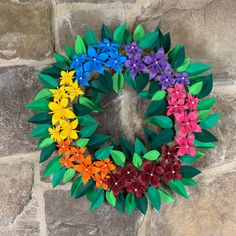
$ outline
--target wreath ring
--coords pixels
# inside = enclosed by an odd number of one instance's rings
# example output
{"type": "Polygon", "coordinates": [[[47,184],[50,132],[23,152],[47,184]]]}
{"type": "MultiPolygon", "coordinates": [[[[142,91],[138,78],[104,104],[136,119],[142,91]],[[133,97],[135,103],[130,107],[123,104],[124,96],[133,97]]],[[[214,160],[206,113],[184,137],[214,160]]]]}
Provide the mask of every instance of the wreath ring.
{"type": "Polygon", "coordinates": [[[215,148],[214,142],[218,139],[206,129],[213,128],[221,114],[210,114],[210,110],[216,100],[215,98],[201,99],[211,93],[212,87],[212,74],[203,75],[211,66],[198,62],[190,62],[190,58],[185,58],[185,49],[182,44],[178,44],[171,50],[170,33],[163,34],[158,26],[153,32],[146,33],[140,24],[136,27],[132,36],[124,23],[116,28],[114,34],[107,25],[103,25],[101,31],[101,41],[99,41],[93,31],[88,27],[84,40],[78,35],[73,49],[70,45],[65,46],[66,56],[59,54],[54,55],[56,62],[49,68],[42,71],[38,76],[45,87],[37,93],[33,102],[27,105],[28,108],[39,112],[30,118],[28,122],[39,124],[32,130],[32,137],[40,137],[37,147],[42,149],[40,156],[40,163],[48,160],[56,150],[57,155],[49,161],[44,172],[45,176],[53,175],[52,180],[52,186],[56,187],[61,181],[65,183],[72,180],[71,193],[72,198],[79,198],[86,195],[91,204],[90,210],[97,209],[105,200],[119,211],[131,214],[136,208],[145,215],[149,199],[155,209],[160,210],[161,202],[173,202],[174,199],[168,189],[188,199],[187,186],[193,186],[197,184],[192,178],[201,172],[190,165],[205,154],[197,149],[215,148]],[[144,129],[146,140],[145,144],[138,137],[133,144],[123,137],[119,138],[119,143],[115,142],[112,137],[106,134],[97,133],[98,123],[90,113],[102,111],[101,101],[103,94],[120,93],[125,83],[136,91],[138,96],[149,101],[144,117],[147,125],[144,129]]]}

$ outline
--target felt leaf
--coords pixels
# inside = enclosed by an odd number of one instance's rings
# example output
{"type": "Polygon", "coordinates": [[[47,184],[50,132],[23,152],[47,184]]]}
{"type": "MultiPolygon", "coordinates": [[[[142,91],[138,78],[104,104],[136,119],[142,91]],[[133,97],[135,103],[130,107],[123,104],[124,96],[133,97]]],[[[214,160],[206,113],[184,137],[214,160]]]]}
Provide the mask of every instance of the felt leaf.
{"type": "Polygon", "coordinates": [[[150,144],[152,148],[158,148],[162,145],[172,141],[174,136],[174,133],[172,129],[164,129],[160,131],[151,142],[151,144],[150,144]]]}
{"type": "Polygon", "coordinates": [[[41,71],[41,74],[46,74],[52,76],[54,78],[60,78],[61,76],[60,71],[62,71],[57,68],[53,67],[50,67],[41,71]]]}
{"type": "Polygon", "coordinates": [[[186,71],[189,75],[190,76],[198,75],[203,73],[210,69],[214,68],[213,67],[209,65],[199,62],[195,62],[191,63],[186,71]]]}
{"type": "Polygon", "coordinates": [[[125,31],[126,27],[126,23],[121,24],[123,25],[118,26],[114,32],[114,41],[120,44],[122,43],[122,41],[125,31]]]}
{"type": "Polygon", "coordinates": [[[158,36],[157,40],[155,44],[154,50],[157,51],[161,48],[163,47],[164,43],[164,37],[161,31],[159,26],[157,26],[155,30],[157,33],[158,31],[158,36]]]}
{"type": "Polygon", "coordinates": [[[137,95],[141,97],[141,98],[150,99],[153,97],[150,95],[148,90],[145,90],[143,91],[137,95]]]}
{"type": "Polygon", "coordinates": [[[61,164],[58,158],[59,157],[54,157],[47,165],[44,171],[44,176],[48,176],[56,172],[61,168],[61,164]]]}
{"type": "Polygon", "coordinates": [[[155,116],[150,119],[145,121],[148,123],[153,125],[158,126],[165,129],[165,128],[168,129],[173,127],[173,125],[172,121],[169,117],[165,116],[155,116]]]}
{"type": "Polygon", "coordinates": [[[54,144],[51,145],[46,147],[42,149],[41,153],[40,154],[40,163],[44,162],[45,161],[50,158],[53,153],[56,149],[56,145],[54,144]]]}
{"type": "Polygon", "coordinates": [[[183,64],[176,69],[177,72],[185,72],[189,66],[190,64],[190,60],[191,62],[190,58],[186,58],[183,64]]]}
{"type": "Polygon", "coordinates": [[[32,110],[36,111],[40,111],[44,112],[49,111],[49,106],[48,108],[49,101],[47,100],[36,100],[38,101],[33,101],[33,102],[26,105],[26,107],[32,110]]]}
{"type": "Polygon", "coordinates": [[[125,163],[126,158],[123,152],[115,150],[110,150],[110,155],[111,153],[112,158],[117,165],[123,167],[125,163]]]}
{"type": "Polygon", "coordinates": [[[111,139],[111,136],[106,135],[102,134],[93,134],[90,138],[88,143],[87,146],[88,147],[94,149],[95,149],[104,144],[107,140],[111,139]]]}
{"type": "Polygon", "coordinates": [[[170,50],[171,46],[171,42],[170,33],[169,32],[165,34],[163,38],[163,46],[165,53],[165,54],[170,50]]]}
{"type": "Polygon", "coordinates": [[[172,195],[163,189],[159,188],[158,190],[160,195],[161,202],[174,202],[174,199],[172,195]]]}
{"type": "Polygon", "coordinates": [[[149,79],[148,74],[140,74],[142,75],[138,75],[136,76],[134,81],[133,81],[135,88],[135,89],[137,92],[138,93],[139,93],[145,88],[149,81],[149,79]]]}
{"type": "Polygon", "coordinates": [[[143,162],[142,159],[138,154],[134,153],[132,161],[132,163],[136,168],[140,168],[141,167],[143,162]]]}
{"type": "Polygon", "coordinates": [[[133,193],[128,193],[126,197],[126,202],[127,212],[129,216],[135,209],[136,208],[135,197],[133,193]]]}
{"type": "Polygon", "coordinates": [[[86,138],[91,136],[97,129],[98,125],[96,124],[94,125],[90,125],[92,126],[85,127],[80,130],[80,134],[79,132],[81,138],[86,138]]]}
{"type": "Polygon", "coordinates": [[[212,105],[213,106],[217,99],[215,98],[206,98],[208,99],[200,100],[199,99],[197,110],[198,108],[198,111],[202,110],[206,110],[211,109],[212,105]]]}
{"type": "Polygon", "coordinates": [[[214,127],[218,120],[219,120],[220,116],[220,114],[213,114],[209,116],[204,119],[200,122],[200,127],[204,129],[208,129],[214,127]]]}
{"type": "Polygon", "coordinates": [[[62,167],[55,173],[54,174],[52,180],[52,187],[54,188],[58,185],[59,185],[66,171],[66,167],[62,167]]]}
{"type": "Polygon", "coordinates": [[[88,98],[84,96],[80,96],[79,98],[79,102],[80,104],[89,108],[94,111],[99,111],[101,110],[98,105],[96,105],[88,98]]]}
{"type": "Polygon", "coordinates": [[[52,77],[48,75],[44,74],[38,74],[38,76],[40,80],[46,87],[50,89],[54,89],[58,87],[58,82],[52,77]]]}
{"type": "Polygon", "coordinates": [[[133,39],[137,42],[140,42],[143,37],[145,36],[145,32],[143,26],[140,24],[138,24],[134,31],[133,35],[133,39]]]}
{"type": "Polygon", "coordinates": [[[116,203],[116,197],[114,195],[113,191],[111,191],[107,190],[106,193],[106,199],[109,204],[114,207],[115,207],[116,203]]]}
{"type": "Polygon", "coordinates": [[[80,176],[74,180],[71,186],[71,196],[72,198],[76,198],[76,195],[79,189],[82,184],[82,176],[80,176]]]}
{"type": "Polygon", "coordinates": [[[94,45],[98,44],[99,41],[98,40],[96,36],[92,30],[91,28],[87,28],[86,31],[86,35],[85,40],[87,45],[94,45]]]}
{"type": "Polygon", "coordinates": [[[55,60],[58,62],[67,63],[71,63],[69,59],[66,57],[60,54],[55,54],[53,55],[55,60]]]}
{"type": "Polygon", "coordinates": [[[147,197],[144,195],[140,198],[135,197],[135,202],[138,210],[144,214],[146,214],[147,209],[148,205],[147,197]]]}
{"type": "Polygon", "coordinates": [[[194,84],[189,88],[189,93],[193,95],[197,95],[201,90],[203,86],[203,82],[199,82],[194,84]]]}
{"type": "Polygon", "coordinates": [[[131,35],[131,34],[126,28],[123,36],[122,43],[122,44],[126,44],[125,45],[130,43],[132,38],[131,35]]]}
{"type": "Polygon", "coordinates": [[[48,129],[52,127],[51,125],[47,124],[41,124],[37,126],[32,130],[31,135],[31,137],[40,137],[48,134],[48,129]]]}
{"type": "Polygon", "coordinates": [[[172,66],[172,68],[177,68],[181,66],[184,62],[185,58],[185,50],[184,46],[180,44],[180,46],[179,44],[173,55],[170,62],[172,66]]]}
{"type": "Polygon", "coordinates": [[[175,192],[180,195],[187,199],[188,199],[188,194],[183,184],[180,180],[173,180],[169,181],[167,185],[175,192]]]}
{"type": "Polygon", "coordinates": [[[210,110],[200,110],[202,111],[198,111],[198,119],[201,120],[205,119],[207,116],[208,118],[208,116],[210,112],[210,110]]]}
{"type": "Polygon", "coordinates": [[[40,112],[42,113],[38,113],[34,115],[29,119],[28,118],[28,122],[36,124],[41,124],[50,122],[52,117],[49,113],[48,115],[48,112],[40,112]]]}
{"type": "Polygon", "coordinates": [[[183,178],[191,178],[201,173],[202,172],[197,169],[191,166],[182,166],[181,169],[181,174],[183,178]]]}
{"type": "Polygon", "coordinates": [[[99,188],[97,192],[96,196],[89,209],[91,211],[97,209],[104,201],[104,190],[101,188],[99,188]]]}
{"type": "Polygon", "coordinates": [[[147,151],[146,147],[145,146],[141,141],[140,139],[136,138],[135,143],[135,153],[139,155],[141,154],[145,154],[147,151]]]}
{"type": "Polygon", "coordinates": [[[124,77],[122,73],[116,73],[112,76],[113,84],[113,90],[117,93],[119,93],[123,87],[124,85],[124,77]]]}
{"type": "Polygon", "coordinates": [[[113,40],[113,34],[111,30],[107,25],[103,24],[102,23],[101,35],[103,39],[106,39],[113,40]]]}
{"type": "Polygon", "coordinates": [[[215,142],[219,140],[212,134],[207,130],[204,129],[203,128],[201,133],[194,133],[196,139],[202,142],[215,142]]]}
{"type": "Polygon", "coordinates": [[[65,49],[66,55],[70,58],[71,58],[76,55],[76,53],[74,49],[70,46],[67,44],[65,44],[65,49]]]}
{"type": "Polygon", "coordinates": [[[197,182],[190,178],[182,178],[181,181],[185,186],[197,186],[197,182]]]}
{"type": "Polygon", "coordinates": [[[156,150],[152,150],[148,152],[143,156],[143,157],[148,160],[152,161],[157,160],[160,155],[160,153],[156,150]]]}
{"type": "Polygon", "coordinates": [[[190,164],[194,163],[197,159],[197,158],[190,155],[183,155],[185,156],[181,156],[180,159],[183,163],[190,164]]]}
{"type": "Polygon", "coordinates": [[[216,145],[210,142],[202,142],[195,139],[194,141],[194,145],[198,148],[208,149],[213,148],[215,148],[216,145]]]}
{"type": "Polygon", "coordinates": [[[133,88],[134,90],[135,88],[135,81],[131,78],[131,74],[129,70],[127,69],[124,75],[125,80],[129,87],[133,88]]]}
{"type": "Polygon", "coordinates": [[[76,141],[76,145],[81,148],[85,147],[88,142],[89,142],[89,139],[87,138],[81,138],[76,141]]]}
{"type": "Polygon", "coordinates": [[[86,54],[86,48],[82,38],[78,35],[75,42],[75,50],[77,54],[86,54]]]}
{"type": "Polygon", "coordinates": [[[97,192],[94,190],[92,190],[86,193],[86,195],[87,199],[92,203],[94,200],[96,196],[97,192]]]}
{"type": "Polygon", "coordinates": [[[51,97],[52,97],[52,93],[48,90],[50,89],[45,88],[45,89],[40,90],[36,95],[34,99],[34,101],[42,99],[47,99],[51,97]]]}
{"type": "Polygon", "coordinates": [[[208,74],[210,75],[203,76],[200,78],[202,79],[198,80],[203,82],[203,86],[201,92],[197,94],[197,96],[195,97],[202,98],[209,95],[212,91],[213,87],[213,78],[212,74],[208,74]]]}
{"type": "Polygon", "coordinates": [[[205,153],[198,151],[196,153],[196,158],[199,159],[205,156],[205,153]]]}
{"type": "Polygon", "coordinates": [[[97,150],[95,154],[95,158],[99,160],[99,159],[103,159],[103,160],[109,157],[110,155],[110,150],[114,149],[113,148],[113,146],[108,146],[101,148],[98,150],[97,150]]]}
{"type": "Polygon", "coordinates": [[[76,170],[72,168],[69,169],[68,168],[64,174],[63,179],[63,183],[65,183],[69,181],[75,176],[76,170]]]}
{"type": "Polygon", "coordinates": [[[162,100],[166,95],[166,91],[157,91],[153,96],[151,100],[151,101],[155,101],[162,100]]]}
{"type": "Polygon", "coordinates": [[[160,209],[161,200],[159,191],[154,187],[152,186],[151,185],[148,189],[147,193],[148,197],[149,200],[154,207],[155,209],[159,211],[160,209]]]}
{"type": "Polygon", "coordinates": [[[152,48],[155,44],[158,38],[158,32],[150,32],[146,34],[141,40],[139,44],[139,46],[143,49],[145,49],[152,48]]]}
{"type": "Polygon", "coordinates": [[[53,144],[55,142],[50,138],[48,137],[42,140],[42,141],[38,143],[37,147],[40,148],[44,148],[49,146],[53,144]]]}
{"type": "Polygon", "coordinates": [[[79,179],[77,178],[73,183],[71,189],[71,197],[75,199],[79,198],[85,195],[89,192],[93,190],[94,188],[94,182],[93,180],[89,180],[86,185],[83,184],[81,176],[80,175],[79,179]]]}
{"type": "Polygon", "coordinates": [[[160,115],[164,112],[166,108],[166,104],[165,100],[160,100],[158,101],[153,101],[149,104],[146,112],[144,117],[147,118],[152,117],[150,116],[160,115]]]}
{"type": "Polygon", "coordinates": [[[132,158],[134,152],[134,148],[133,145],[124,138],[122,137],[119,138],[119,139],[122,151],[124,152],[127,158],[132,158]]]}
{"type": "Polygon", "coordinates": [[[53,64],[54,68],[62,70],[66,71],[64,70],[69,70],[70,68],[68,64],[63,62],[57,62],[53,64]]]}
{"type": "Polygon", "coordinates": [[[123,194],[119,194],[116,199],[116,203],[115,208],[121,212],[124,213],[125,211],[125,200],[123,194]]]}

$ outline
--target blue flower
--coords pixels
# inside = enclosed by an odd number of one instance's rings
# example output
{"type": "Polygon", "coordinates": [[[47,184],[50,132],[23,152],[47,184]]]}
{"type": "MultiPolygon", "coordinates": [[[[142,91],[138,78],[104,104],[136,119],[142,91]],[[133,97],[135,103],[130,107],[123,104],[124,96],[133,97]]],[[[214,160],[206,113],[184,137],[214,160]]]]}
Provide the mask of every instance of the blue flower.
{"type": "Polygon", "coordinates": [[[110,53],[110,57],[108,59],[108,63],[107,61],[106,66],[113,69],[117,72],[120,73],[121,69],[124,65],[124,64],[127,59],[126,57],[121,55],[117,52],[113,52],[115,53],[110,53]]]}
{"type": "Polygon", "coordinates": [[[88,56],[89,56],[88,60],[84,65],[84,70],[87,71],[91,72],[96,71],[101,74],[105,73],[104,72],[104,70],[102,64],[104,64],[104,61],[108,58],[108,54],[106,53],[100,53],[99,50],[97,52],[92,46],[88,46],[88,56]]]}
{"type": "Polygon", "coordinates": [[[72,57],[72,62],[70,68],[71,69],[77,69],[75,70],[82,68],[85,61],[86,61],[87,55],[85,54],[79,54],[81,55],[76,55],[72,57]]]}
{"type": "Polygon", "coordinates": [[[113,42],[111,42],[107,39],[103,39],[103,42],[101,42],[98,44],[98,48],[101,49],[102,52],[113,52],[118,51],[118,49],[120,46],[120,44],[113,42]]]}
{"type": "Polygon", "coordinates": [[[75,81],[76,79],[80,85],[85,86],[90,86],[89,82],[88,84],[88,80],[90,73],[91,72],[88,72],[76,71],[75,81]]]}

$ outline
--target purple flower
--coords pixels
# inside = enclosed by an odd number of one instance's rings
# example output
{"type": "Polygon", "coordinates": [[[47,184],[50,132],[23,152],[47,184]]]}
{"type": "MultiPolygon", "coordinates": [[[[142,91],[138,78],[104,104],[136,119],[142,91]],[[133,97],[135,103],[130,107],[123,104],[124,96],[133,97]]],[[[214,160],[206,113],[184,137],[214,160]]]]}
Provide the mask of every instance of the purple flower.
{"type": "Polygon", "coordinates": [[[178,73],[179,72],[175,72],[173,73],[173,77],[175,80],[175,85],[178,86],[180,84],[190,84],[189,78],[187,73],[186,72],[182,72],[178,73]]]}
{"type": "Polygon", "coordinates": [[[128,44],[128,45],[125,46],[125,50],[129,58],[131,58],[137,54],[141,54],[142,50],[137,44],[137,43],[133,41],[133,42],[128,44]]]}
{"type": "Polygon", "coordinates": [[[131,75],[132,79],[134,80],[134,79],[136,75],[141,73],[142,72],[148,72],[148,70],[146,66],[143,62],[142,59],[141,54],[135,54],[134,56],[125,62],[125,66],[128,68],[129,68],[131,75]]]}
{"type": "Polygon", "coordinates": [[[166,90],[166,88],[167,88],[175,83],[175,80],[170,76],[163,75],[159,75],[156,77],[158,81],[159,81],[162,86],[162,90],[166,90]]]}

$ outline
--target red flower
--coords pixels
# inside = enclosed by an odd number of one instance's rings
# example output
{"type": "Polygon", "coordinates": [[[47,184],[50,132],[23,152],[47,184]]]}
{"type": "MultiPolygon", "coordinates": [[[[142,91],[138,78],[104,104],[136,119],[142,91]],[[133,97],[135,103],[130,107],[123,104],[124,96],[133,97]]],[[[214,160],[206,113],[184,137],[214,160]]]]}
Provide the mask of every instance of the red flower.
{"type": "Polygon", "coordinates": [[[180,114],[184,112],[184,99],[174,100],[171,99],[169,100],[168,101],[169,104],[167,112],[167,116],[169,116],[176,113],[180,114]]]}
{"type": "Polygon", "coordinates": [[[182,177],[180,173],[181,173],[181,166],[180,162],[176,162],[172,163],[174,164],[170,163],[166,165],[165,166],[165,172],[164,177],[163,179],[165,183],[168,183],[170,180],[175,179],[173,180],[178,180],[182,179],[182,177]]]}
{"type": "Polygon", "coordinates": [[[121,169],[121,174],[124,180],[126,186],[127,185],[131,183],[129,182],[133,182],[132,181],[138,174],[138,173],[134,167],[133,167],[132,163],[128,163],[125,167],[121,169]]]}
{"type": "Polygon", "coordinates": [[[108,179],[104,179],[104,183],[105,181],[109,186],[110,188],[113,192],[116,197],[117,197],[122,190],[124,186],[124,181],[122,177],[121,171],[120,169],[116,169],[115,173],[113,174],[111,174],[111,178],[108,179]]]}
{"type": "Polygon", "coordinates": [[[168,88],[167,91],[170,93],[172,101],[181,99],[185,99],[186,95],[186,94],[183,90],[183,84],[179,84],[178,86],[172,88],[168,88]]]}
{"type": "Polygon", "coordinates": [[[143,170],[140,176],[140,180],[147,185],[150,183],[152,185],[157,188],[158,188],[160,184],[159,181],[160,176],[164,173],[164,170],[162,166],[158,166],[156,163],[152,163],[148,161],[144,161],[143,164],[143,170]]]}
{"type": "Polygon", "coordinates": [[[138,180],[134,180],[136,181],[131,182],[127,188],[127,192],[134,193],[135,196],[139,198],[141,198],[143,194],[146,190],[146,186],[145,186],[138,180]]]}
{"type": "Polygon", "coordinates": [[[161,148],[162,152],[162,160],[163,162],[168,161],[166,162],[170,161],[174,161],[179,160],[176,155],[177,151],[176,146],[172,146],[168,147],[163,145],[161,148]]]}
{"type": "Polygon", "coordinates": [[[193,146],[194,138],[195,138],[194,135],[191,135],[187,137],[175,137],[175,139],[178,144],[177,148],[179,149],[177,153],[177,156],[181,156],[191,154],[189,155],[195,156],[196,154],[195,150],[193,146]]]}
{"type": "Polygon", "coordinates": [[[193,110],[197,110],[197,107],[199,99],[192,96],[193,95],[188,94],[186,101],[186,103],[184,107],[186,109],[193,110]]]}

